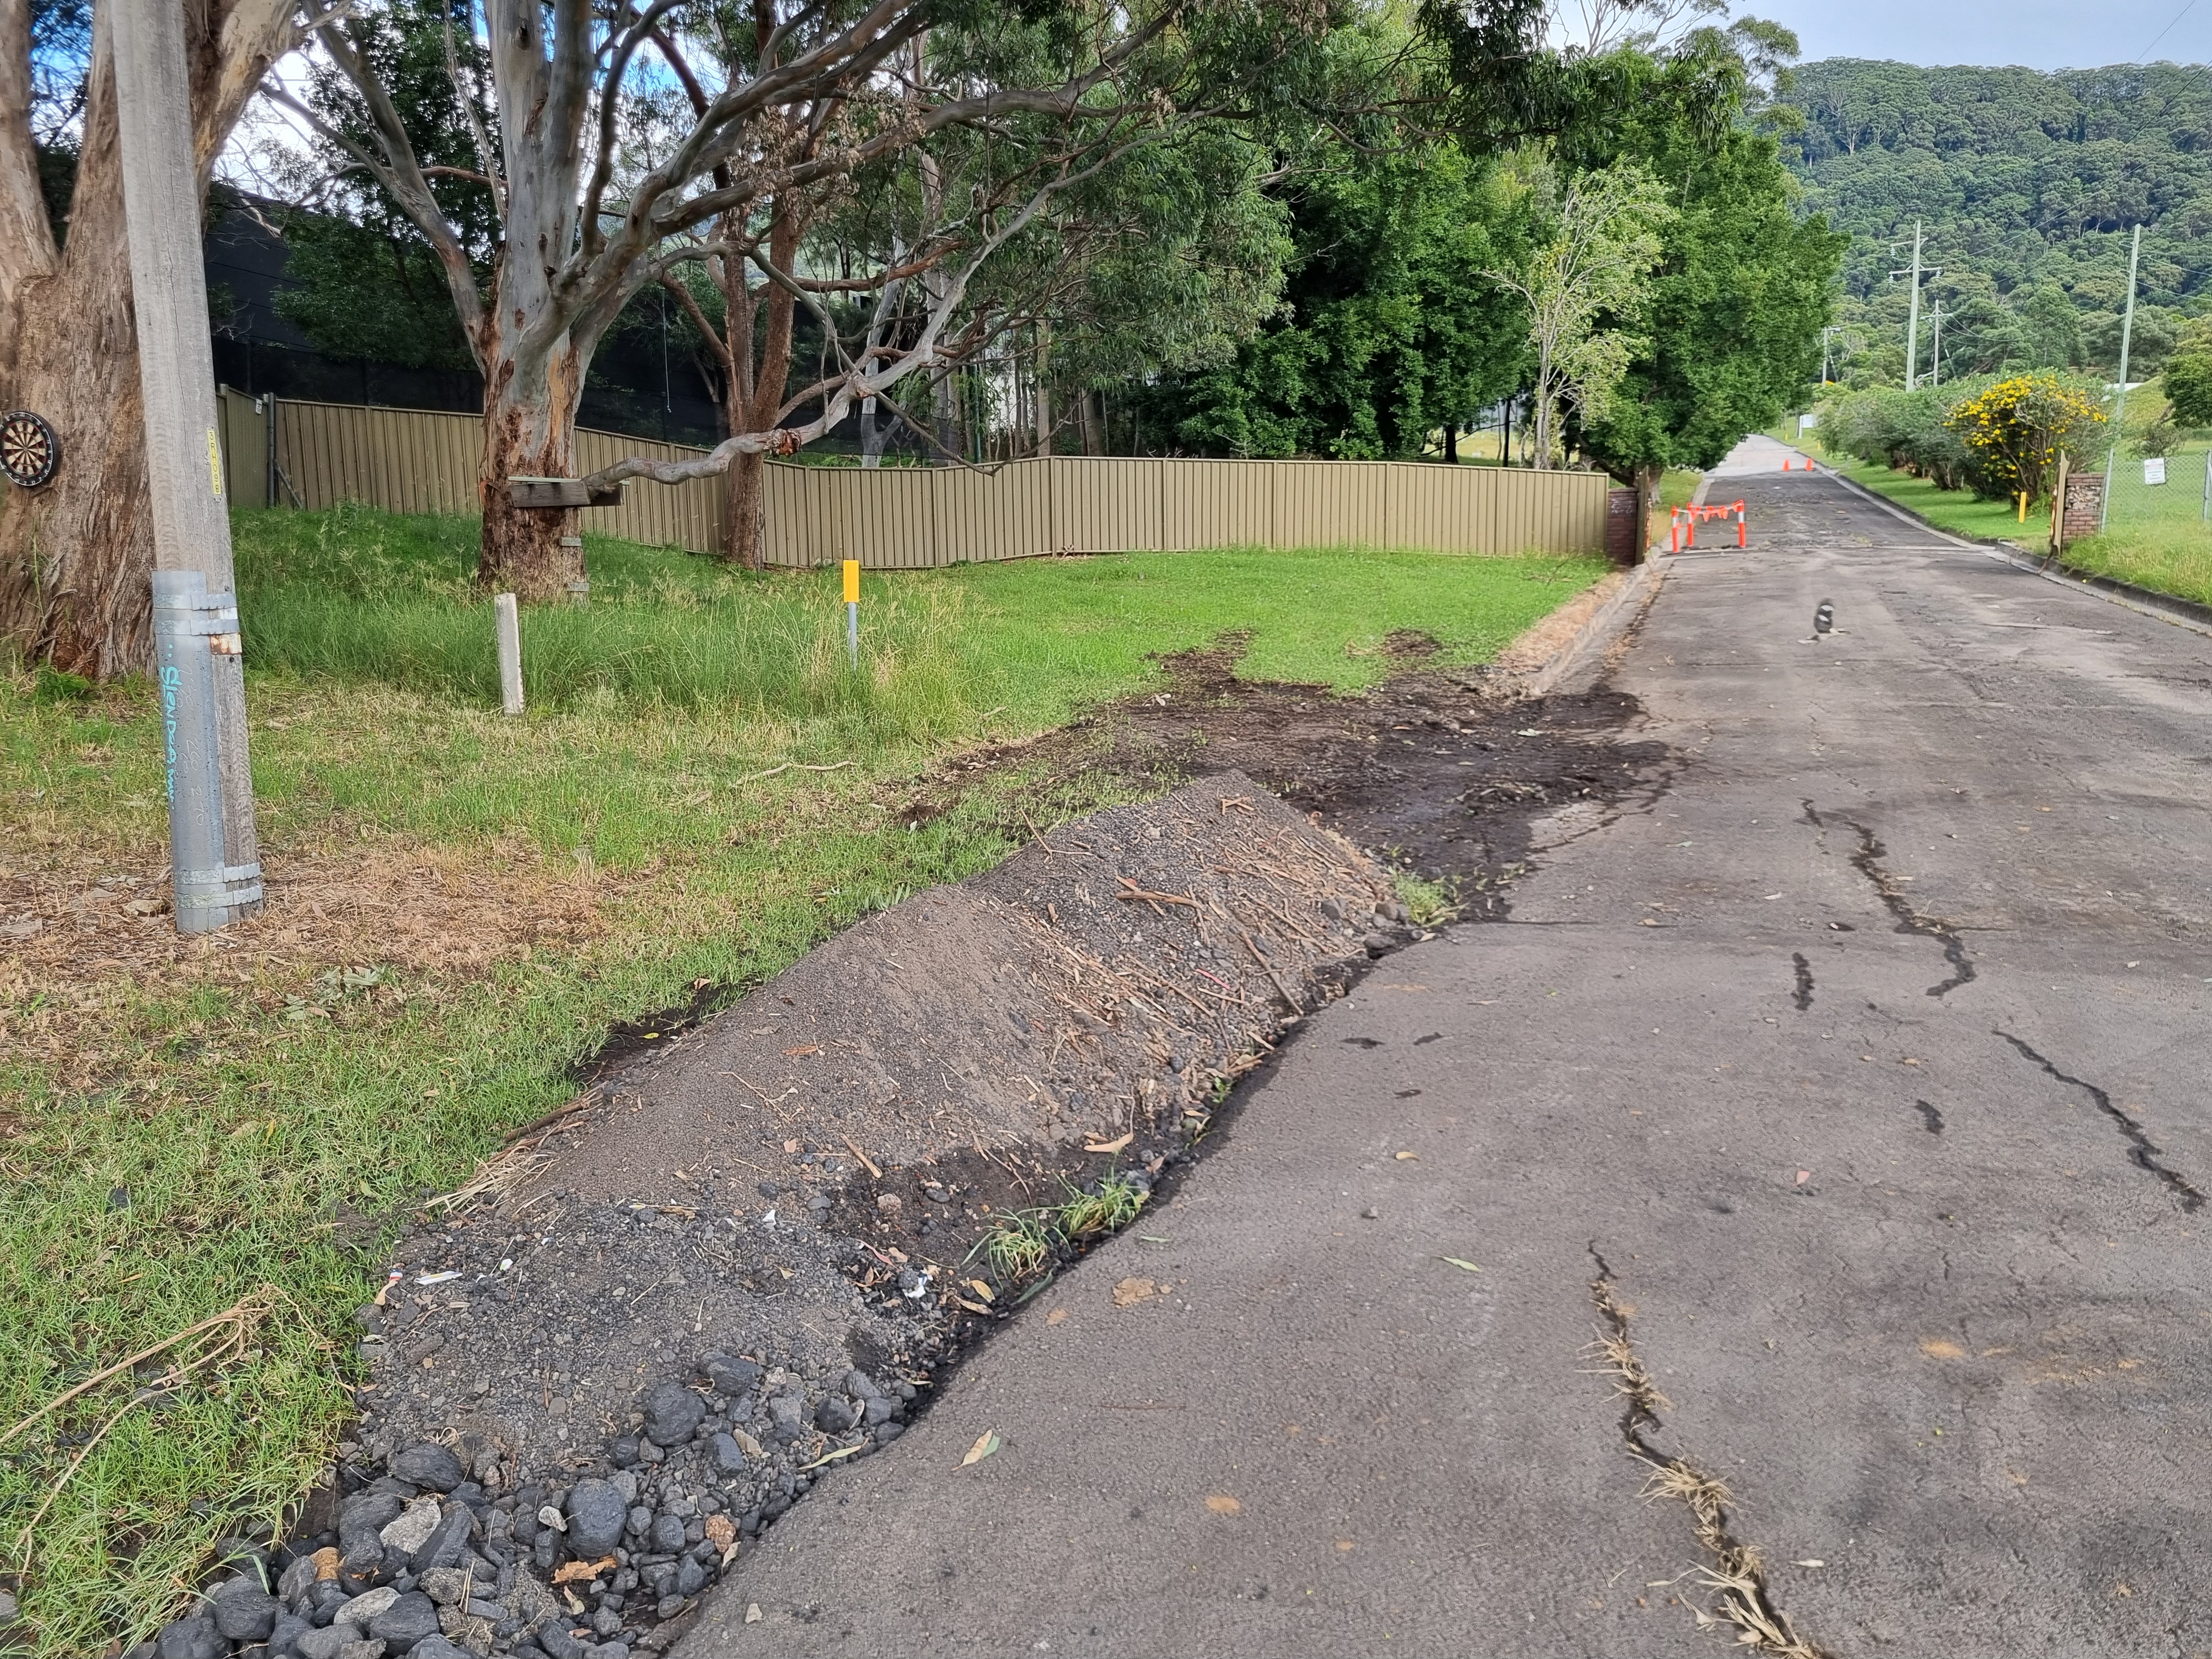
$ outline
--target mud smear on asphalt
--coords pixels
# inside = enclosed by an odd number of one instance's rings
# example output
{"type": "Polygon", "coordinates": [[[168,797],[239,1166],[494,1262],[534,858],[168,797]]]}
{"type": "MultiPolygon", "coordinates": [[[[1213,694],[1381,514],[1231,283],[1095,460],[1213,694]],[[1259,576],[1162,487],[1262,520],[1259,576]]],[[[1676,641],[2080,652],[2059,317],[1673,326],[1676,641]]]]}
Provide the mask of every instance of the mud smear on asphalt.
{"type": "Polygon", "coordinates": [[[1425,635],[1398,633],[1382,647],[1404,670],[1364,694],[1340,695],[1326,686],[1240,679],[1233,671],[1246,641],[1237,636],[1161,659],[1166,683],[1034,743],[975,756],[906,804],[909,822],[945,811],[980,773],[1017,765],[1046,769],[1056,779],[1100,769],[1155,787],[1231,766],[1395,869],[1448,885],[1463,920],[1505,920],[1510,909],[1506,890],[1540,848],[1543,831],[1564,808],[1583,808],[1592,824],[1662,787],[1669,755],[1663,744],[1632,736],[1643,714],[1637,698],[1607,686],[1525,698],[1509,678],[1485,667],[1425,668],[1437,645],[1425,635]]]}

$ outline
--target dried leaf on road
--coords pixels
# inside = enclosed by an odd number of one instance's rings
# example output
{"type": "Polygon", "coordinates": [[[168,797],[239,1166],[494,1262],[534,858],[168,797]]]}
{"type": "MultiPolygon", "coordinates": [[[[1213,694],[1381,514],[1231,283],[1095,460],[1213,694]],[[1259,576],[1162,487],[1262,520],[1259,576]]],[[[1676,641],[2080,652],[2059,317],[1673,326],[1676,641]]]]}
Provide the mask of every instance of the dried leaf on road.
{"type": "Polygon", "coordinates": [[[1395,1160],[1399,1161],[1419,1161],[1419,1154],[1408,1150],[1401,1150],[1395,1152],[1395,1160]]]}
{"type": "Polygon", "coordinates": [[[1482,1271],[1478,1265],[1466,1260],[1444,1255],[1437,1259],[1471,1273],[1479,1273],[1482,1271]]]}
{"type": "Polygon", "coordinates": [[[702,1532],[707,1540],[713,1543],[718,1552],[727,1551],[737,1540],[737,1528],[726,1514],[715,1514],[707,1517],[702,1525],[702,1532]]]}
{"type": "Polygon", "coordinates": [[[1125,1308],[1136,1305],[1161,1293],[1158,1286],[1150,1279],[1132,1277],[1121,1280],[1112,1288],[1111,1297],[1114,1306],[1125,1308]]]}
{"type": "Polygon", "coordinates": [[[572,1560],[557,1568],[553,1576],[553,1583],[562,1584],[592,1579],[604,1572],[611,1571],[617,1565],[615,1558],[611,1555],[594,1561],[572,1560]]]}
{"type": "Polygon", "coordinates": [[[1215,1515],[1234,1516],[1241,1513],[1242,1503],[1235,1497],[1224,1494],[1212,1494],[1205,1498],[1206,1507],[1215,1515]]]}
{"type": "Polygon", "coordinates": [[[747,1607],[744,1616],[744,1622],[748,1624],[761,1622],[763,1616],[762,1610],[757,1603],[750,1603],[747,1607]]]}
{"type": "Polygon", "coordinates": [[[963,1468],[977,1463],[994,1454],[1000,1448],[1000,1438],[996,1432],[988,1431],[976,1439],[962,1459],[960,1466],[963,1468]]]}
{"type": "Polygon", "coordinates": [[[1134,1138],[1133,1132],[1128,1132],[1110,1141],[1100,1143],[1086,1143],[1084,1149],[1086,1153],[1101,1154],[1109,1154],[1121,1152],[1131,1145],[1134,1138]]]}

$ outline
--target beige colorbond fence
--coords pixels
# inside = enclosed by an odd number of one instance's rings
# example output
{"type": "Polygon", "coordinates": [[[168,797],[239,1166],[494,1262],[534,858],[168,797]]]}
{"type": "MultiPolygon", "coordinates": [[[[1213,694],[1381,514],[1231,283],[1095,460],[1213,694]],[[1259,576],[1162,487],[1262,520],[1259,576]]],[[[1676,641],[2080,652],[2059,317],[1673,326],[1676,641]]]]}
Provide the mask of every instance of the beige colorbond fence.
{"type": "MultiPolygon", "coordinates": [[[[482,449],[482,416],[473,415],[255,398],[224,387],[220,395],[227,485],[234,505],[287,505],[319,510],[349,500],[396,512],[473,514],[479,511],[476,482],[482,449]],[[277,479],[270,479],[269,465],[272,413],[277,479]]],[[[724,483],[716,477],[672,487],[632,483],[621,507],[590,510],[585,522],[592,530],[647,544],[713,552],[722,545],[724,483]]],[[[580,428],[576,443],[580,469],[586,473],[631,454],[676,459],[703,453],[696,449],[580,428]]]]}
{"type": "MultiPolygon", "coordinates": [[[[1010,463],[988,472],[948,467],[825,467],[771,462],[764,487],[763,556],[774,565],[807,567],[854,557],[870,568],[915,568],[1068,552],[1184,550],[1226,546],[1373,545],[1458,553],[1595,553],[1606,548],[1607,478],[1600,474],[1376,462],[1200,460],[1053,457],[1010,463]]],[[[313,509],[350,500],[402,512],[474,513],[481,426],[478,416],[256,399],[225,389],[222,400],[228,483],[236,504],[269,505],[272,422],[279,500],[313,509]]],[[[623,507],[586,510],[586,525],[610,535],[704,552],[720,547],[726,490],[720,477],[668,487],[632,480],[623,507]]],[[[702,451],[580,429],[579,470],[587,472],[630,453],[675,459],[702,451]]]]}

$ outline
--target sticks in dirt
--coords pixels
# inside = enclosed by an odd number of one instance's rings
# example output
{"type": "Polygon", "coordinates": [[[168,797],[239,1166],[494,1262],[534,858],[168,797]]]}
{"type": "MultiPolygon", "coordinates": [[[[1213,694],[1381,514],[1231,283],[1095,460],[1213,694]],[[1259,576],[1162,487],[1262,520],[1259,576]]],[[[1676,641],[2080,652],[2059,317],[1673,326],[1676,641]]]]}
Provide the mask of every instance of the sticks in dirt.
{"type": "Polygon", "coordinates": [[[1249,933],[1240,928],[1239,936],[1253,959],[1275,986],[1294,1015],[1303,1015],[1304,1011],[1302,1004],[1280,975],[1261,954],[1249,933]]]}
{"type": "Polygon", "coordinates": [[[867,1156],[848,1133],[840,1136],[860,1163],[867,1169],[872,1177],[881,1180],[883,1172],[867,1156]]]}
{"type": "Polygon", "coordinates": [[[1112,895],[1115,899],[1128,902],[1150,902],[1155,904],[1169,904],[1186,906],[1195,911],[1202,908],[1194,898],[1146,890],[1130,878],[1124,876],[1116,878],[1123,890],[1112,895]]]}

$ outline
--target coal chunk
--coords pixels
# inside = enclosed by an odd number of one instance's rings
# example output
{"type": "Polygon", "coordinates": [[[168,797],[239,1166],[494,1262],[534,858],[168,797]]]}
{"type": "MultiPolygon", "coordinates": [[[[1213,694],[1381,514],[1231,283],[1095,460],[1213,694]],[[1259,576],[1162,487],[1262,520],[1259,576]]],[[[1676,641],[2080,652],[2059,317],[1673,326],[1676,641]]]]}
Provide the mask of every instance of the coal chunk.
{"type": "Polygon", "coordinates": [[[705,1401],[690,1389],[674,1382],[664,1382],[649,1390],[642,1405],[647,1436],[661,1447],[673,1447],[687,1442],[706,1416],[705,1401]]]}
{"type": "Polygon", "coordinates": [[[404,1594],[370,1622],[368,1635],[386,1643],[389,1651],[407,1651],[426,1638],[439,1633],[438,1609],[429,1597],[418,1590],[404,1594]]]}
{"type": "Polygon", "coordinates": [[[408,1447],[392,1460],[389,1467],[392,1474],[421,1488],[449,1493],[466,1479],[466,1471],[457,1455],[448,1448],[426,1443],[408,1447]]]}
{"type": "Polygon", "coordinates": [[[231,1642],[264,1642],[270,1636],[280,1608],[277,1599],[263,1590],[252,1578],[237,1578],[218,1588],[210,1598],[210,1610],[216,1627],[223,1638],[231,1642]]]}
{"type": "Polygon", "coordinates": [[[592,1477],[579,1480],[567,1500],[569,1525],[567,1541],[571,1551],[580,1558],[593,1559],[611,1552],[621,1540],[629,1510],[619,1491],[611,1482],[592,1477]]]}

